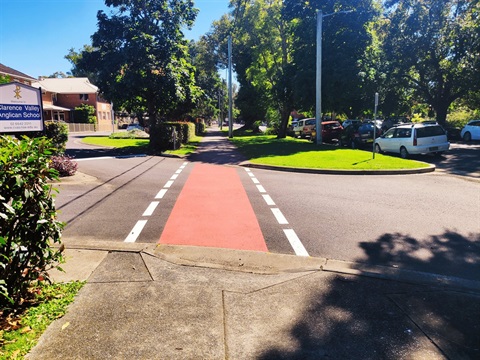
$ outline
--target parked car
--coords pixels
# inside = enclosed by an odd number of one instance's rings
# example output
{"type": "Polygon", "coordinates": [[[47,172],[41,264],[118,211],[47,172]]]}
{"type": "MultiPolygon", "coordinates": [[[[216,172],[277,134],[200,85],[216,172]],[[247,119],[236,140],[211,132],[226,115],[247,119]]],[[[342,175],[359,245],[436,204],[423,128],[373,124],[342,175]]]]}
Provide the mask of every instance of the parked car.
{"type": "Polygon", "coordinates": [[[342,126],[344,129],[350,125],[355,124],[361,124],[362,121],[357,119],[348,119],[344,121],[343,120],[342,126]]]}
{"type": "Polygon", "coordinates": [[[374,128],[374,123],[371,121],[364,121],[366,122],[355,123],[345,128],[342,132],[339,140],[340,146],[348,146],[352,148],[352,149],[361,148],[369,144],[373,144],[374,138],[374,132],[376,137],[381,136],[382,132],[381,127],[374,128]]]}
{"type": "Polygon", "coordinates": [[[378,153],[383,152],[398,153],[402,158],[406,158],[411,154],[424,154],[431,153],[440,154],[449,149],[450,145],[448,141],[446,131],[440,125],[435,122],[423,122],[425,123],[408,124],[400,125],[390,129],[380,137],[375,140],[375,151],[378,153]]]}
{"type": "Polygon", "coordinates": [[[305,126],[305,122],[312,120],[315,121],[315,119],[313,118],[304,118],[306,119],[301,119],[297,121],[292,123],[292,132],[294,137],[305,137],[303,134],[303,130],[305,126]]]}
{"type": "Polygon", "coordinates": [[[303,128],[300,136],[303,138],[310,137],[311,139],[312,135],[312,132],[315,130],[316,126],[316,119],[314,118],[307,118],[309,119],[305,119],[303,128]]]}
{"type": "Polygon", "coordinates": [[[136,124],[131,124],[127,126],[126,130],[129,131],[139,130],[140,131],[145,131],[144,127],[140,126],[142,125],[136,124]]]}
{"type": "Polygon", "coordinates": [[[462,139],[466,142],[468,142],[472,140],[480,140],[480,120],[473,120],[471,121],[470,121],[465,125],[461,131],[460,135],[462,139]]]}
{"type": "MultiPolygon", "coordinates": [[[[339,139],[341,132],[342,134],[343,128],[339,121],[325,121],[323,122],[322,123],[322,142],[334,142],[334,141],[339,139]]],[[[316,128],[314,128],[311,133],[311,140],[314,141],[316,140],[316,128]]]]}

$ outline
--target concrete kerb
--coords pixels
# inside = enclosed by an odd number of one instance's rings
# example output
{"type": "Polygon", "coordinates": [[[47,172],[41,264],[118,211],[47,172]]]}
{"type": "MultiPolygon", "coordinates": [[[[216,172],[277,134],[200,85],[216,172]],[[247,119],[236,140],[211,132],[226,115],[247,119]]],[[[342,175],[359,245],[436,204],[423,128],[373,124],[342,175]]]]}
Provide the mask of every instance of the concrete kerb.
{"type": "Polygon", "coordinates": [[[247,161],[238,165],[245,167],[269,170],[291,172],[336,175],[399,175],[420,174],[434,172],[436,168],[436,166],[432,164],[424,163],[429,166],[425,168],[406,169],[384,170],[353,170],[331,169],[324,169],[302,168],[295,167],[277,166],[251,163],[247,161]]]}
{"type": "MultiPolygon", "coordinates": [[[[250,273],[262,275],[316,271],[323,271],[375,278],[406,283],[427,285],[436,287],[471,291],[476,293],[480,293],[480,282],[466,279],[405,269],[315,257],[306,257],[291,255],[219,248],[157,244],[121,243],[103,241],[69,241],[66,245],[67,252],[77,251],[95,252],[100,254],[100,258],[96,257],[89,264],[81,263],[84,259],[76,254],[67,261],[72,261],[71,268],[75,269],[74,274],[80,268],[84,273],[91,274],[106,256],[109,252],[132,252],[149,255],[170,263],[183,266],[198,267],[250,273]]],[[[53,277],[53,281],[68,281],[64,275],[55,273],[53,277]]]]}

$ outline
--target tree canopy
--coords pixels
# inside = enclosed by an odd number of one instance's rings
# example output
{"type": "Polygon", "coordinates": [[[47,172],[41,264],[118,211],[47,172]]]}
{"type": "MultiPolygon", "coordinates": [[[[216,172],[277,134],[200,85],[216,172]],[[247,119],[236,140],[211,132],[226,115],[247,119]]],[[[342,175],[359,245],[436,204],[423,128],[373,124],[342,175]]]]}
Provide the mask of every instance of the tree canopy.
{"type": "Polygon", "coordinates": [[[92,36],[92,46],[85,48],[80,54],[70,53],[71,58],[75,60],[75,72],[80,73],[92,73],[96,84],[102,91],[105,98],[131,111],[148,112],[151,130],[155,133],[155,127],[160,118],[176,115],[179,107],[190,109],[200,90],[195,86],[194,69],[189,60],[188,45],[182,32],[182,27],[191,27],[196,17],[197,12],[191,0],[106,0],[104,4],[116,10],[108,15],[102,11],[97,13],[98,29],[92,36]]]}
{"type": "Polygon", "coordinates": [[[416,109],[435,111],[438,122],[445,122],[448,109],[452,106],[478,107],[480,95],[480,0],[301,0],[230,0],[230,11],[212,24],[211,30],[197,41],[186,42],[181,30],[192,25],[197,13],[192,0],[105,0],[106,5],[116,10],[108,15],[100,10],[98,14],[98,29],[92,37],[92,43],[78,52],[72,49],[66,57],[73,63],[72,75],[89,77],[103,92],[105,97],[131,112],[148,113],[152,124],[160,118],[174,118],[188,112],[195,116],[215,116],[219,104],[225,104],[226,89],[218,73],[218,69],[225,69],[227,64],[227,39],[231,35],[233,39],[233,65],[240,88],[235,103],[246,126],[252,126],[256,120],[266,120],[278,130],[279,137],[285,137],[290,112],[294,109],[313,114],[315,109],[316,83],[317,10],[323,11],[322,53],[322,101],[324,113],[342,113],[349,117],[357,117],[372,111],[374,94],[379,91],[381,98],[379,110],[386,116],[412,113],[416,109]]]}
{"type": "Polygon", "coordinates": [[[386,2],[388,20],[385,24],[384,33],[383,49],[385,53],[386,67],[390,75],[390,82],[391,86],[411,89],[417,99],[422,100],[432,106],[440,123],[445,123],[448,108],[456,99],[466,96],[471,92],[480,91],[480,6],[478,1],[458,0],[445,0],[441,1],[433,0],[391,0],[386,2]]]}

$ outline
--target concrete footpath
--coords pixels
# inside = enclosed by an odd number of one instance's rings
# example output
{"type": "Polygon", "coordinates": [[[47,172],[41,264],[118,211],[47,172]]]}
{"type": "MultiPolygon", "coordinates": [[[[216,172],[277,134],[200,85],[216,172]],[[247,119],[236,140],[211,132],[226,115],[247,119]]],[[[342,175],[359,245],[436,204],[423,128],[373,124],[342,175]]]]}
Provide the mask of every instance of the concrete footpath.
{"type": "MultiPolygon", "coordinates": [[[[448,278],[424,273],[317,258],[237,250],[200,247],[90,241],[78,243],[64,239],[66,247],[65,273],[51,272],[54,281],[87,280],[86,284],[81,290],[65,316],[55,321],[26,358],[31,359],[480,359],[480,282],[448,278]]],[[[201,149],[191,160],[208,162],[213,155],[216,163],[234,165],[243,160],[227,142],[210,133],[201,149]],[[214,149],[231,154],[220,160],[214,149]]]]}

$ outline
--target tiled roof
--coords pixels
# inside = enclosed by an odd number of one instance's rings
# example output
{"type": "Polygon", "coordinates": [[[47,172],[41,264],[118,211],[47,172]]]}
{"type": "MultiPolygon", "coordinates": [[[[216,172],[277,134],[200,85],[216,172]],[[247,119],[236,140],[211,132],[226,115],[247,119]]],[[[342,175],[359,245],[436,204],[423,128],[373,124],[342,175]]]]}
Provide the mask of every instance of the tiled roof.
{"type": "Polygon", "coordinates": [[[88,94],[97,93],[99,88],[92,84],[91,84],[88,78],[46,78],[33,83],[32,84],[33,87],[40,87],[45,90],[53,93],[66,94],[88,94]]]}
{"type": "Polygon", "coordinates": [[[0,73],[22,78],[35,81],[36,79],[28,75],[9,67],[5,65],[0,63],[0,73]]]}

